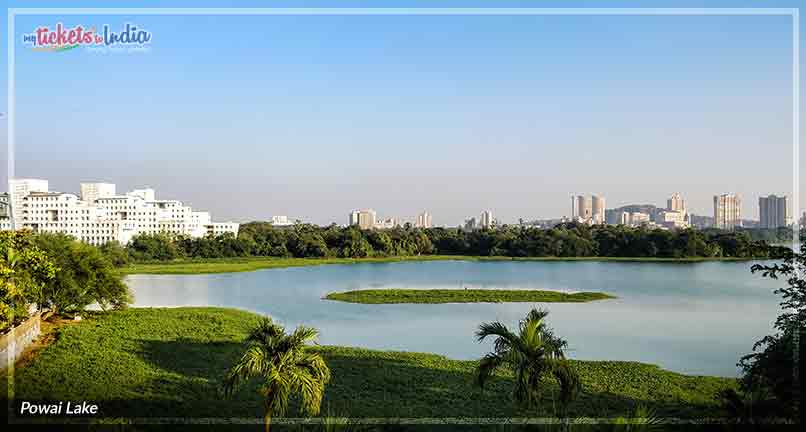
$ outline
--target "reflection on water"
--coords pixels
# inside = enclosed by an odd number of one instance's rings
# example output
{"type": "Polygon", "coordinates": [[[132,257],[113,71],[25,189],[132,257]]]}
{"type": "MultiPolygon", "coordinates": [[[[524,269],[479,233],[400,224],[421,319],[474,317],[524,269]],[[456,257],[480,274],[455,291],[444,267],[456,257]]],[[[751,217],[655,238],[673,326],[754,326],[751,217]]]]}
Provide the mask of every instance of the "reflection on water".
{"type": "Polygon", "coordinates": [[[735,376],[738,357],[748,352],[755,340],[769,333],[778,311],[777,298],[770,292],[780,284],[749,273],[751,263],[717,262],[688,264],[666,263],[573,262],[498,262],[438,261],[379,264],[375,263],[275,269],[243,273],[199,275],[134,275],[126,278],[135,295],[135,306],[218,306],[239,308],[270,315],[290,327],[302,323],[321,329],[321,343],[384,349],[433,352],[460,359],[478,358],[491,346],[476,343],[473,334],[480,321],[499,320],[513,326],[534,305],[525,303],[492,304],[384,305],[364,305],[321,300],[328,292],[372,288],[437,288],[544,289],[570,291],[601,291],[613,294],[619,299],[573,304],[548,304],[550,325],[570,342],[571,358],[605,360],[638,360],[685,373],[735,376]]]}

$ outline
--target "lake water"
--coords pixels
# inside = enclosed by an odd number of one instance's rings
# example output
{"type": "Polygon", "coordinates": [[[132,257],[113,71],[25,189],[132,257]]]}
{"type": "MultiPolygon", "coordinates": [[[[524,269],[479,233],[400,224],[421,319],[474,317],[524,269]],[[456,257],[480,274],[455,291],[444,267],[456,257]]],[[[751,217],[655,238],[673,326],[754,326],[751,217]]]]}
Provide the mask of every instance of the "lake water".
{"type": "Polygon", "coordinates": [[[438,288],[537,289],[567,291],[601,291],[617,295],[618,299],[573,304],[545,303],[550,312],[548,320],[555,332],[570,341],[570,357],[578,359],[643,361],[684,373],[735,376],[737,359],[749,351],[756,340],[769,333],[778,312],[778,300],[771,291],[784,283],[750,274],[750,262],[660,263],[584,262],[433,261],[429,262],[374,263],[273,269],[239,273],[190,275],[131,275],[126,279],[135,296],[135,307],[216,306],[239,308],[273,316],[289,328],[302,323],[320,329],[322,344],[357,346],[368,348],[439,353],[455,359],[477,359],[491,347],[475,341],[474,332],[480,322],[498,320],[514,327],[533,305],[528,303],[377,305],[351,304],[321,299],[329,292],[373,288],[438,288]]]}

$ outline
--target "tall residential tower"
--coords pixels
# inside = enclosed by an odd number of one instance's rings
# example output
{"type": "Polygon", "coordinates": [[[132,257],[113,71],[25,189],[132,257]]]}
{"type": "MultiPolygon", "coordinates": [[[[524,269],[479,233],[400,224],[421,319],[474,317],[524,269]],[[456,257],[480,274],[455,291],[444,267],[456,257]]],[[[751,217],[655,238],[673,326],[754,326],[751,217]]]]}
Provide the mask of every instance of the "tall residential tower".
{"type": "Polygon", "coordinates": [[[780,197],[773,195],[768,196],[759,198],[759,202],[760,228],[777,228],[787,226],[787,196],[780,197]]]}
{"type": "Polygon", "coordinates": [[[741,198],[736,194],[730,193],[714,196],[713,200],[714,210],[714,227],[722,229],[732,229],[741,225],[741,198]]]}

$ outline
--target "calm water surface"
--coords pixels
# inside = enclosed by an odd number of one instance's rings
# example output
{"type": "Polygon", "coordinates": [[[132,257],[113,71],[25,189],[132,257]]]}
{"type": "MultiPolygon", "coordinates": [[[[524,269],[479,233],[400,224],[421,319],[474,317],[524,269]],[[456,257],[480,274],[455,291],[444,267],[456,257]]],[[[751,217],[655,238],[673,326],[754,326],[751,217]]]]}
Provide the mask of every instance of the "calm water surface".
{"type": "Polygon", "coordinates": [[[321,300],[328,292],[372,288],[445,288],[538,289],[566,291],[601,291],[613,294],[619,299],[573,304],[546,304],[550,311],[549,324],[569,342],[571,358],[601,360],[637,360],[684,373],[737,376],[736,362],[758,338],[769,333],[778,311],[777,298],[770,292],[782,283],[751,275],[749,262],[663,263],[575,262],[502,262],[436,261],[432,262],[374,263],[273,269],[240,273],[195,275],[133,275],[126,278],[135,295],[135,306],[218,306],[239,308],[270,315],[289,327],[303,323],[321,330],[321,343],[383,349],[440,353],[455,359],[478,359],[491,345],[477,343],[472,335],[480,322],[498,320],[514,326],[533,305],[528,303],[411,305],[364,305],[321,300]]]}

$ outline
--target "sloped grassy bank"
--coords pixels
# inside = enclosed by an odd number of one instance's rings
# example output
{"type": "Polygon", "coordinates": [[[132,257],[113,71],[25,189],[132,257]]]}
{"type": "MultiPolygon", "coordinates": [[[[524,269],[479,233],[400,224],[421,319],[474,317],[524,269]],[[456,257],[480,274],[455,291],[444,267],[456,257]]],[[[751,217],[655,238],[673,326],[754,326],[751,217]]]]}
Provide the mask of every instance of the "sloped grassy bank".
{"type": "MultiPolygon", "coordinates": [[[[224,399],[217,390],[224,372],[243,352],[242,340],[258,316],[244,311],[219,308],[192,308],[158,309],[137,308],[85,317],[84,321],[59,328],[53,343],[36,354],[33,359],[15,370],[15,399],[39,400],[45,399],[98,401],[104,415],[112,417],[261,417],[262,407],[256,384],[242,390],[231,399],[224,399]]],[[[333,374],[323,405],[323,412],[342,416],[411,418],[544,416],[554,414],[549,390],[541,410],[528,412],[516,410],[510,400],[511,374],[499,373],[483,393],[473,388],[471,374],[477,362],[454,360],[432,354],[382,351],[324,345],[320,348],[333,374]]],[[[734,386],[735,380],[726,378],[682,375],[643,363],[607,361],[573,361],[583,381],[584,393],[570,406],[571,416],[608,417],[628,414],[639,402],[653,408],[658,415],[690,418],[722,415],[713,396],[721,389],[734,386]]]]}

